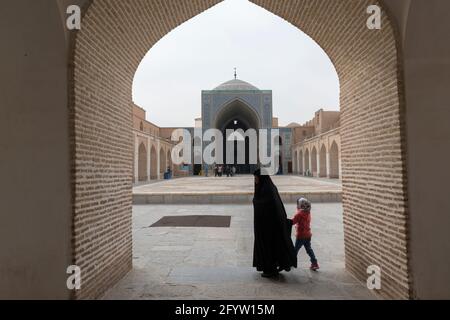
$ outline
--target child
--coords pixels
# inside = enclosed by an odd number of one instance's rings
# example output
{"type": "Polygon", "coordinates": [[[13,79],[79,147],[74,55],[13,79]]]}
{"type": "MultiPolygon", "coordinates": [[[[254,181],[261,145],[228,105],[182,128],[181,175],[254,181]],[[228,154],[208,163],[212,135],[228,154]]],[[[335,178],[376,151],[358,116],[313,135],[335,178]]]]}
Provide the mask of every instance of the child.
{"type": "Polygon", "coordinates": [[[318,270],[319,266],[313,250],[311,246],[311,241],[312,235],[310,226],[311,220],[311,204],[308,200],[304,198],[297,199],[297,212],[292,220],[294,225],[296,226],[296,239],[295,248],[297,255],[302,246],[305,246],[306,251],[309,256],[311,260],[311,265],[310,269],[314,271],[318,270]]]}

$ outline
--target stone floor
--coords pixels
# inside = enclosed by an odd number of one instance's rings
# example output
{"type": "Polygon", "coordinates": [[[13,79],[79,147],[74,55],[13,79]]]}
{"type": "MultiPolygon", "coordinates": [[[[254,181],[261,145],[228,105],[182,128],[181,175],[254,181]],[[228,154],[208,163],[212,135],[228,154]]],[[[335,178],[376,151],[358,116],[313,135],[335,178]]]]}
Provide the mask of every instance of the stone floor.
{"type": "MultiPolygon", "coordinates": [[[[133,207],[134,269],[105,295],[103,299],[377,299],[371,292],[344,270],[344,260],[342,218],[342,208],[340,204],[314,204],[313,209],[313,246],[322,269],[318,272],[313,272],[308,269],[309,263],[305,250],[299,251],[299,267],[275,280],[264,279],[252,267],[253,231],[253,214],[252,207],[247,205],[180,205],[150,205],[133,207]],[[200,214],[232,216],[230,228],[148,228],[163,216],[200,214]]],[[[294,211],[294,205],[286,205],[289,215],[294,211]]]]}
{"type": "MultiPolygon", "coordinates": [[[[191,177],[160,181],[148,184],[134,187],[133,192],[141,194],[151,193],[152,194],[164,194],[168,193],[172,194],[191,193],[195,193],[199,194],[206,193],[252,193],[254,188],[254,179],[252,175],[244,175],[230,178],[224,177],[219,178],[211,177],[191,177]]],[[[277,186],[280,193],[287,192],[293,192],[297,193],[306,192],[341,192],[341,180],[311,178],[289,175],[282,176],[273,176],[272,179],[277,186]]]]}

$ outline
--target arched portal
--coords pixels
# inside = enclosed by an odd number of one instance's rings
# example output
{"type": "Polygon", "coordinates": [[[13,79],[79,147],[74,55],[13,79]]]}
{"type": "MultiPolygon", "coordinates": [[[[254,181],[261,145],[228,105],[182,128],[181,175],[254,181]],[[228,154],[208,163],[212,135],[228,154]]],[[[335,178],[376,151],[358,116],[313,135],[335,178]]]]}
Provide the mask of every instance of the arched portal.
{"type": "Polygon", "coordinates": [[[339,151],[338,146],[336,142],[333,142],[331,147],[329,156],[330,158],[330,170],[329,177],[333,179],[339,179],[340,177],[340,172],[339,155],[339,151]]]}
{"type": "Polygon", "coordinates": [[[316,147],[313,147],[311,154],[311,171],[313,176],[317,176],[318,171],[317,160],[317,151],[316,147]]]}
{"type": "Polygon", "coordinates": [[[309,175],[311,171],[310,166],[310,156],[309,149],[306,149],[305,154],[304,160],[305,166],[305,171],[307,175],[309,175]]]}
{"type": "Polygon", "coordinates": [[[193,157],[194,155],[194,161],[193,174],[196,176],[200,175],[202,168],[202,163],[201,165],[202,159],[202,140],[200,137],[196,136],[193,140],[193,145],[192,147],[194,151],[193,157]]]}
{"type": "Polygon", "coordinates": [[[298,154],[296,149],[293,154],[293,160],[292,158],[293,164],[293,172],[294,174],[298,174],[299,173],[298,166],[298,154]]]}
{"type": "MultiPolygon", "coordinates": [[[[307,34],[321,46],[333,62],[340,78],[341,127],[343,182],[343,197],[346,263],[346,268],[362,281],[367,279],[367,266],[375,264],[388,271],[395,264],[397,271],[383,273],[383,285],[380,293],[387,297],[404,298],[410,295],[407,225],[405,139],[402,125],[405,121],[403,89],[399,80],[402,68],[398,59],[396,33],[386,13],[382,14],[382,29],[370,30],[366,27],[368,5],[383,3],[366,0],[252,0],[256,4],[281,17],[307,34]],[[385,245],[387,236],[397,246],[395,251],[385,245]],[[386,230],[385,224],[396,224],[398,228],[386,230]],[[374,149],[378,150],[376,160],[369,156],[374,149]],[[385,199],[374,207],[373,199],[385,199]]],[[[74,294],[78,298],[96,298],[130,270],[132,263],[131,209],[132,199],[130,190],[125,188],[118,189],[117,185],[132,185],[132,165],[131,96],[134,73],[143,57],[156,42],[180,24],[218,3],[214,0],[187,1],[177,2],[161,0],[111,1],[91,0],[86,7],[82,27],[74,36],[73,53],[71,60],[70,117],[72,131],[73,187],[73,260],[84,272],[84,286],[74,294]],[[94,183],[97,188],[95,198],[84,190],[94,183]],[[95,218],[95,228],[85,227],[95,218]],[[98,175],[87,176],[86,172],[98,171],[98,175]],[[100,240],[97,229],[103,230],[100,240]],[[104,162],[113,164],[105,169],[104,162]]]]}
{"type": "Polygon", "coordinates": [[[158,179],[158,169],[157,156],[157,152],[154,146],[151,147],[150,158],[150,164],[151,180],[155,180],[158,179]]]}
{"type": "Polygon", "coordinates": [[[303,150],[301,150],[299,151],[298,162],[299,174],[302,175],[304,174],[304,170],[303,165],[304,161],[303,150]]]}
{"type": "Polygon", "coordinates": [[[234,135],[234,153],[229,143],[228,143],[232,136],[227,135],[227,131],[234,132],[237,130],[241,130],[245,133],[250,129],[254,129],[256,133],[260,127],[260,119],[254,110],[248,105],[240,99],[235,99],[224,106],[215,119],[215,128],[221,130],[224,139],[223,162],[225,165],[234,166],[237,174],[249,174],[256,170],[257,164],[250,163],[250,145],[251,141],[250,136],[234,135]],[[243,165],[238,158],[238,144],[244,144],[245,155],[243,165]]]}
{"type": "Polygon", "coordinates": [[[278,174],[283,174],[283,151],[282,153],[283,145],[283,141],[281,136],[279,137],[278,138],[278,143],[279,149],[277,157],[278,165],[278,174]]]}
{"type": "Polygon", "coordinates": [[[161,146],[160,153],[159,163],[160,169],[160,174],[163,175],[167,168],[166,160],[166,157],[164,149],[161,146]]]}
{"type": "Polygon", "coordinates": [[[143,142],[139,145],[138,156],[138,179],[140,182],[143,181],[147,181],[148,179],[147,157],[147,150],[143,142]]]}
{"type": "Polygon", "coordinates": [[[322,145],[321,150],[320,148],[319,163],[320,164],[319,171],[319,177],[327,177],[327,153],[325,145],[322,145]]]}
{"type": "Polygon", "coordinates": [[[173,165],[171,155],[171,150],[169,150],[168,149],[166,158],[167,160],[167,168],[170,169],[173,173],[173,165]]]}

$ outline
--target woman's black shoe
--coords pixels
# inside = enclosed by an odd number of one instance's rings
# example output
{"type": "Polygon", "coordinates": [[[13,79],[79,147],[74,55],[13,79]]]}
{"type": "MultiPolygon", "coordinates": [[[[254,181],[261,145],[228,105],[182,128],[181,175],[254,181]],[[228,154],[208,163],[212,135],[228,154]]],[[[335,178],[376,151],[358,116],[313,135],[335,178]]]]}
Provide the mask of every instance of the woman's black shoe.
{"type": "Polygon", "coordinates": [[[278,272],[287,271],[285,272],[290,272],[291,270],[291,268],[289,267],[284,269],[279,267],[277,270],[278,272]]]}
{"type": "Polygon", "coordinates": [[[265,278],[274,278],[278,276],[278,272],[274,272],[276,273],[262,273],[261,276],[265,278]]]}

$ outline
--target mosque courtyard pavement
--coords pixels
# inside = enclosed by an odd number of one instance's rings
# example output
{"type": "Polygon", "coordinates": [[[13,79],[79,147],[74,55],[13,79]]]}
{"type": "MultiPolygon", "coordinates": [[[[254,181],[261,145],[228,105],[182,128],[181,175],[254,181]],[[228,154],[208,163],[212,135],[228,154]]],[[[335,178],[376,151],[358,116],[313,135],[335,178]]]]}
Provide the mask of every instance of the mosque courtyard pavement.
{"type": "MultiPolygon", "coordinates": [[[[219,203],[224,204],[250,204],[252,199],[254,187],[254,180],[252,175],[244,175],[233,177],[190,177],[159,181],[144,185],[136,186],[133,189],[133,204],[215,204],[219,203]]],[[[341,201],[341,197],[342,189],[340,180],[312,178],[290,175],[284,175],[282,176],[273,176],[272,179],[277,186],[283,201],[290,202],[294,202],[299,196],[306,196],[316,202],[337,202],[341,201]]]]}
{"type": "MultiPolygon", "coordinates": [[[[226,177],[191,177],[168,180],[164,180],[136,187],[132,190],[137,193],[151,193],[155,194],[162,193],[219,193],[253,193],[253,175],[243,175],[228,178],[226,177]]],[[[336,192],[341,191],[341,184],[339,180],[311,178],[289,175],[282,175],[278,176],[273,176],[272,179],[278,188],[279,192],[327,191],[336,192]]]]}
{"type": "MultiPolygon", "coordinates": [[[[313,243],[321,268],[318,273],[308,270],[309,264],[304,248],[299,254],[297,268],[288,273],[282,273],[278,279],[264,279],[252,267],[253,235],[253,210],[251,205],[142,205],[133,207],[133,270],[104,295],[104,299],[228,299],[234,300],[263,299],[378,299],[375,295],[345,270],[342,212],[342,206],[338,203],[320,203],[313,205],[312,217],[313,243]],[[150,226],[164,216],[180,216],[183,215],[231,215],[231,228],[192,228],[170,227],[151,228],[150,226]]],[[[289,216],[293,214],[296,206],[288,204],[286,208],[289,216]]]]}

